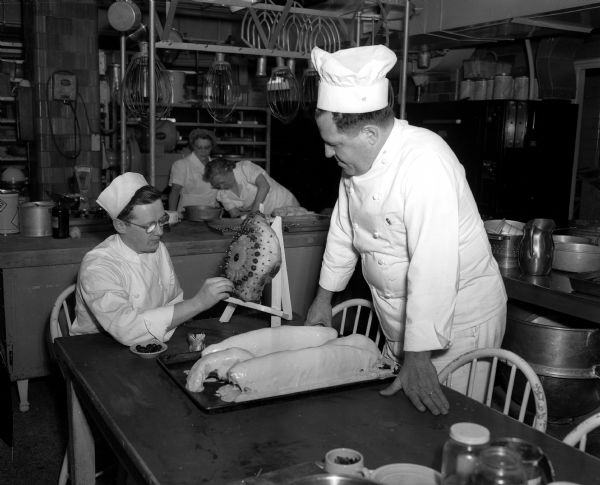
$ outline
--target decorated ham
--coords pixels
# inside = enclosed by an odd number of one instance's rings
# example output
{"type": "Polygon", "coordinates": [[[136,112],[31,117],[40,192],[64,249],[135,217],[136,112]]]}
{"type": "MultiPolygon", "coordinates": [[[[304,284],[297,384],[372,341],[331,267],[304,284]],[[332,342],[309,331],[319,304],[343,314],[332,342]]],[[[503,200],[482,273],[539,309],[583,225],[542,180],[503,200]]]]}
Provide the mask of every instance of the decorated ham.
{"type": "Polygon", "coordinates": [[[281,248],[276,234],[263,214],[259,212],[254,212],[245,219],[239,231],[234,237],[228,249],[224,264],[224,275],[234,283],[234,296],[244,301],[251,302],[259,302],[264,286],[276,275],[280,268],[281,262],[281,248]]]}

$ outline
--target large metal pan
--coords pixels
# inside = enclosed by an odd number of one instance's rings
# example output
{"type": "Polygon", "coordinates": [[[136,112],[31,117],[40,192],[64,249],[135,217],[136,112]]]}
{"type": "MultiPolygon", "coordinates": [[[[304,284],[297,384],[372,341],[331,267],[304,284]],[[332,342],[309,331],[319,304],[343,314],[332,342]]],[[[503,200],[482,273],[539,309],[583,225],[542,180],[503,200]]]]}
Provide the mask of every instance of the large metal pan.
{"type": "Polygon", "coordinates": [[[592,244],[588,244],[570,242],[566,243],[555,243],[552,266],[552,269],[570,272],[587,272],[600,270],[600,246],[592,244]]]}
{"type": "Polygon", "coordinates": [[[548,415],[557,418],[581,416],[600,406],[600,328],[586,328],[590,324],[581,320],[546,311],[542,317],[529,306],[522,304],[517,305],[510,303],[508,307],[507,324],[502,347],[515,352],[526,360],[540,377],[548,402],[548,415]]]}

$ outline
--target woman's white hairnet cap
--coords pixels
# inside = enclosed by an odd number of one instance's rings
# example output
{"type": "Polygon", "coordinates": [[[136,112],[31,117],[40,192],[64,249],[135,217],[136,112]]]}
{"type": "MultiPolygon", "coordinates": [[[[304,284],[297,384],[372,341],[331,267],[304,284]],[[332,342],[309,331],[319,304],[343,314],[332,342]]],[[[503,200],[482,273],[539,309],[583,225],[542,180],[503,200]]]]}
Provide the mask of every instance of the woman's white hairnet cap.
{"type": "Polygon", "coordinates": [[[97,203],[109,214],[112,219],[117,219],[118,216],[131,200],[134,194],[142,187],[148,185],[147,181],[141,174],[132,172],[127,172],[115,178],[100,194],[97,199],[97,203]]]}
{"type": "Polygon", "coordinates": [[[397,58],[393,51],[382,45],[372,45],[339,50],[333,53],[327,52],[317,47],[312,48],[311,59],[320,77],[318,95],[317,108],[333,112],[348,113],[363,113],[379,110],[388,106],[389,82],[386,75],[396,63],[397,58]]]}

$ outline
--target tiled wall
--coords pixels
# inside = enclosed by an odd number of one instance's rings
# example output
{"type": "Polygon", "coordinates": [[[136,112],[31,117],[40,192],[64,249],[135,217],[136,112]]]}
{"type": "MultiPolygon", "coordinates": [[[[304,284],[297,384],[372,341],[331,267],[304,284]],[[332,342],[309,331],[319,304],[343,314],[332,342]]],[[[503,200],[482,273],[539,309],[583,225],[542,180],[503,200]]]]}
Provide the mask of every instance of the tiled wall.
{"type": "Polygon", "coordinates": [[[92,185],[90,197],[95,199],[100,187],[101,151],[92,151],[91,133],[99,133],[98,47],[97,43],[98,19],[96,0],[48,0],[40,1],[30,0],[24,2],[23,18],[26,60],[30,71],[28,75],[33,87],[33,115],[36,140],[32,151],[31,174],[32,185],[31,196],[36,199],[48,199],[48,193],[65,193],[78,191],[73,175],[75,165],[92,166],[92,185]],[[68,71],[76,74],[77,92],[76,102],[69,104],[52,100],[50,79],[56,71],[68,71]],[[73,158],[77,151],[79,156],[73,158]]]}

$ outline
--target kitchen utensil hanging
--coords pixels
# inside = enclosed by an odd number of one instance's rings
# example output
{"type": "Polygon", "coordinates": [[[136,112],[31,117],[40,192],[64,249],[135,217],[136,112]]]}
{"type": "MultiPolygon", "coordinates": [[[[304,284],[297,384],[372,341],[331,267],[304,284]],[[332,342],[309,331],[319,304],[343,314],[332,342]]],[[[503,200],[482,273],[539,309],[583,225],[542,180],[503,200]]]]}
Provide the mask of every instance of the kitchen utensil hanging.
{"type": "Polygon", "coordinates": [[[300,101],[300,88],[297,80],[289,68],[284,63],[283,58],[277,56],[277,65],[273,70],[270,78],[267,83],[267,100],[270,108],[273,115],[284,123],[288,123],[294,119],[299,109],[300,101]]]}
{"type": "MultiPolygon", "coordinates": [[[[121,97],[129,117],[138,118],[142,124],[147,124],[149,116],[149,69],[148,42],[139,42],[140,52],[136,53],[128,64],[121,86],[121,97]]],[[[159,59],[155,59],[155,66],[154,70],[155,78],[155,102],[156,108],[155,115],[158,119],[166,116],[170,112],[172,101],[172,88],[168,73],[159,59]]]]}
{"type": "Polygon", "coordinates": [[[318,88],[320,79],[319,75],[310,59],[308,68],[304,70],[301,82],[301,101],[303,110],[309,113],[315,111],[318,95],[318,88]]]}
{"type": "MultiPolygon", "coordinates": [[[[335,21],[331,18],[288,12],[283,21],[283,25],[277,26],[282,18],[282,12],[263,10],[258,11],[248,8],[242,20],[241,35],[242,40],[247,46],[259,49],[271,49],[275,48],[292,52],[306,54],[310,52],[314,46],[318,46],[327,51],[332,52],[341,49],[341,36],[335,21]]],[[[301,4],[294,2],[291,7],[302,8],[301,4]]],[[[273,1],[269,0],[264,3],[276,5],[273,1]]]]}
{"type": "Polygon", "coordinates": [[[205,77],[203,93],[203,99],[208,111],[215,121],[222,122],[227,120],[231,115],[237,104],[239,90],[233,78],[230,64],[226,61],[223,53],[217,53],[214,62],[205,77]]]}

